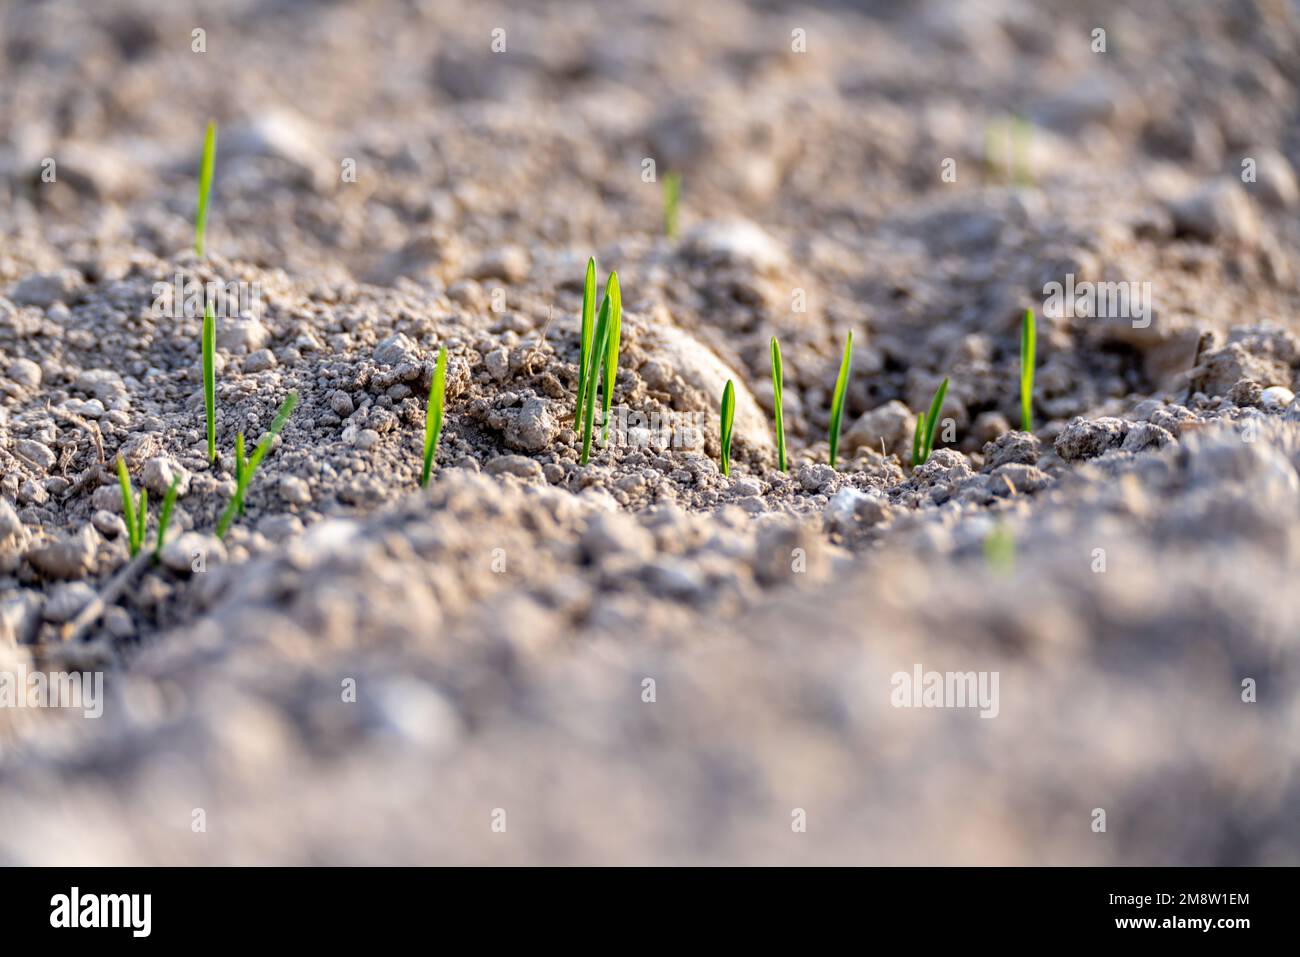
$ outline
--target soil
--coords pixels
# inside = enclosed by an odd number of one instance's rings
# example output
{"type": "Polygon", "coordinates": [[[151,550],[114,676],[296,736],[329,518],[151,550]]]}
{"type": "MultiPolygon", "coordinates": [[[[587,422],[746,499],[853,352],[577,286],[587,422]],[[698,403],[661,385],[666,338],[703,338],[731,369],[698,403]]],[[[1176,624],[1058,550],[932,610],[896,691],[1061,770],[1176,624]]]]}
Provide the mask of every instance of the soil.
{"type": "Polygon", "coordinates": [[[0,706],[0,862],[31,864],[431,863],[1300,864],[1295,570],[1300,559],[1300,10],[1282,0],[1224,3],[738,3],[253,3],[14,1],[0,15],[0,674],[40,669],[104,675],[103,714],[0,706]],[[612,436],[582,466],[574,419],[582,280],[588,256],[619,277],[625,307],[612,436]],[[179,495],[160,562],[130,562],[115,464],[119,455],[156,508],[175,478],[179,495]],[[934,671],[998,676],[994,707],[898,707],[895,676],[934,671]],[[234,490],[235,433],[257,441],[290,391],[300,402],[250,483],[245,511],[222,540],[214,529],[234,490]],[[184,304],[192,283],[217,291],[216,464],[206,454],[199,311],[184,304]],[[1049,284],[1130,283],[1147,291],[1126,316],[1052,309],[1049,284]],[[448,349],[445,423],[429,488],[419,488],[427,395],[438,347],[448,349]],[[192,252],[199,146],[209,117],[220,126],[206,257],[192,252]],[[1038,315],[1033,432],[1020,431],[1020,329],[1026,308],[1038,315]],[[846,334],[854,340],[838,468],[827,463],[831,395],[846,334]],[[950,380],[933,456],[912,468],[916,413],[950,380]],[[781,340],[789,468],[777,469],[769,341],[781,340]],[[719,400],[728,379],[738,392],[730,477],[719,470],[719,400]],[[681,174],[680,232],[664,235],[663,176],[681,174]],[[106,606],[81,629],[69,625],[99,594],[106,606]]]}

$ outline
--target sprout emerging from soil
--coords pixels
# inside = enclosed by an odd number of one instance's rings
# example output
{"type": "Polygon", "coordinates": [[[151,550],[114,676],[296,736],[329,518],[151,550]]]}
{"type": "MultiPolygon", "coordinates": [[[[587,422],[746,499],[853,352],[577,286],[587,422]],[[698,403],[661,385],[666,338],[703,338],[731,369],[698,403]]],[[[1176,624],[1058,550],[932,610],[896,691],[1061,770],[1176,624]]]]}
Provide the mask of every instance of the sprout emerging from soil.
{"type": "Polygon", "coordinates": [[[932,451],[940,413],[949,383],[949,379],[945,377],[933,397],[928,413],[919,413],[913,442],[912,467],[916,467],[927,461],[932,451]]]}
{"type": "Polygon", "coordinates": [[[722,397],[720,415],[720,458],[721,470],[724,476],[730,476],[730,456],[735,407],[734,385],[732,380],[727,380],[722,397]]]}
{"type": "Polygon", "coordinates": [[[201,164],[198,188],[198,204],[195,221],[195,242],[194,246],[196,255],[202,259],[205,255],[206,227],[210,192],[214,171],[217,130],[215,121],[209,121],[207,126],[201,164]]]}
{"type": "Polygon", "coordinates": [[[147,488],[140,489],[138,502],[133,500],[133,496],[130,478],[123,458],[119,455],[116,460],[117,470],[122,497],[124,518],[127,530],[129,555],[134,558],[139,552],[144,542],[147,519],[147,488]]]}
{"type": "Polygon", "coordinates": [[[608,444],[613,391],[617,375],[618,359],[621,341],[621,294],[616,273],[611,273],[606,286],[606,295],[611,303],[604,355],[603,412],[603,441],[608,444]]]}
{"type": "Polygon", "coordinates": [[[842,419],[851,361],[852,331],[850,330],[847,334],[841,363],[833,394],[829,430],[829,460],[832,468],[837,467],[838,450],[842,419]]]}
{"type": "Polygon", "coordinates": [[[243,439],[242,433],[237,434],[237,461],[236,490],[230,502],[220,517],[217,528],[217,537],[224,537],[235,517],[242,514],[246,490],[262,460],[269,451],[274,440],[291,414],[298,401],[297,392],[291,392],[280,408],[267,433],[258,444],[247,461],[241,463],[243,439]]]}
{"type": "Polygon", "coordinates": [[[1033,402],[1033,386],[1035,366],[1036,338],[1035,316],[1032,309],[1027,309],[1022,324],[1020,348],[1021,369],[1020,380],[1020,392],[1022,419],[1022,431],[1032,432],[1033,428],[1032,408],[1033,402]]]}
{"type": "Polygon", "coordinates": [[[1000,522],[988,535],[984,540],[983,547],[984,554],[987,565],[994,571],[1001,574],[1009,573],[1014,566],[1015,552],[1015,541],[1009,530],[1000,522]]]}
{"type": "Polygon", "coordinates": [[[776,337],[772,337],[770,345],[774,400],[774,412],[778,457],[778,469],[783,472],[787,471],[786,456],[786,446],[783,419],[783,369],[779,343],[776,337]]]}
{"type": "Polygon", "coordinates": [[[580,330],[580,359],[578,375],[578,387],[575,408],[574,429],[581,433],[585,405],[588,370],[593,342],[595,315],[596,281],[596,267],[594,258],[589,258],[585,277],[580,330]]]}
{"type": "Polygon", "coordinates": [[[666,237],[670,239],[675,238],[678,232],[678,215],[680,195],[680,173],[670,172],[664,176],[663,188],[664,228],[666,237]]]}
{"type": "Polygon", "coordinates": [[[177,496],[180,479],[179,473],[173,479],[164,498],[160,514],[156,542],[153,555],[155,563],[160,560],[163,547],[177,496]]]}
{"type": "Polygon", "coordinates": [[[201,338],[201,355],[209,462],[215,462],[217,458],[215,432],[215,320],[210,305],[205,304],[201,338]]]}
{"type": "Polygon", "coordinates": [[[446,348],[442,346],[439,351],[431,381],[427,402],[423,465],[420,483],[422,487],[427,486],[442,428],[444,415],[444,401],[446,370],[446,348]]]}
{"type": "Polygon", "coordinates": [[[613,381],[617,370],[618,340],[621,336],[621,299],[617,274],[612,271],[607,282],[591,346],[585,365],[582,423],[583,445],[580,464],[586,465],[589,459],[595,413],[595,399],[598,382],[603,369],[605,378],[604,387],[605,438],[608,439],[609,410],[611,406],[613,381]]]}

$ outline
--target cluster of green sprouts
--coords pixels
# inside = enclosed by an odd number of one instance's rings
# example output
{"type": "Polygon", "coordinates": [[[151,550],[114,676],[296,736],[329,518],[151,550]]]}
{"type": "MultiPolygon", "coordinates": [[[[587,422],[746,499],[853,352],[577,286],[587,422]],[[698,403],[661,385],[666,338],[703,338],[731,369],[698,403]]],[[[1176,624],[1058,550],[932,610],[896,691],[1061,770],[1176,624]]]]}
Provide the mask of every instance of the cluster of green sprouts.
{"type": "MultiPolygon", "coordinates": [[[[123,458],[119,455],[116,461],[117,471],[122,498],[124,521],[126,525],[129,555],[134,559],[145,545],[148,522],[148,500],[147,489],[141,487],[138,498],[134,498],[129,474],[123,458]]],[[[177,496],[180,476],[176,475],[167,490],[160,513],[153,556],[155,563],[161,554],[177,496]]]]}
{"type": "Polygon", "coordinates": [[[621,336],[622,313],[621,296],[617,272],[611,272],[607,281],[598,317],[593,320],[596,291],[596,265],[593,257],[588,263],[585,279],[580,331],[580,357],[577,399],[575,409],[575,428],[582,436],[581,465],[588,465],[595,417],[597,387],[603,376],[602,420],[604,424],[603,441],[608,441],[610,416],[614,383],[616,379],[621,336]]]}

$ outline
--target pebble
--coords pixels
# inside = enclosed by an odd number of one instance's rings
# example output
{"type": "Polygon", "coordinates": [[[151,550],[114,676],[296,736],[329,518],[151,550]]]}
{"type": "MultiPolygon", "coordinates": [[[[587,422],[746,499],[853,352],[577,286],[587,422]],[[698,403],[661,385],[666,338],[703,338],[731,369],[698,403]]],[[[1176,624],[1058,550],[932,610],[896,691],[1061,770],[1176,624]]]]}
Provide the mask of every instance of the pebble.
{"type": "Polygon", "coordinates": [[[244,361],[244,371],[251,373],[266,371],[276,367],[277,361],[274,354],[270,349],[263,348],[250,353],[244,361]]]}
{"type": "Polygon", "coordinates": [[[1267,410],[1279,411],[1287,408],[1295,399],[1295,395],[1290,389],[1283,386],[1272,386],[1261,390],[1259,401],[1259,406],[1267,410]]]}
{"type": "Polygon", "coordinates": [[[1231,178],[1219,178],[1205,184],[1189,195],[1172,204],[1170,209],[1177,232],[1208,242],[1219,241],[1238,242],[1252,246],[1259,238],[1259,223],[1249,197],[1238,182],[1231,178]]]}
{"type": "Polygon", "coordinates": [[[15,451],[18,455],[40,471],[47,471],[57,462],[57,456],[49,447],[39,442],[31,440],[20,440],[15,443],[15,451]]]}
{"type": "Polygon", "coordinates": [[[163,496],[168,492],[174,480],[179,479],[177,490],[178,497],[184,497],[189,491],[191,477],[190,473],[171,458],[164,456],[150,458],[145,464],[140,479],[150,492],[158,496],[163,496]]]}
{"type": "Polygon", "coordinates": [[[281,500],[290,505],[303,506],[310,504],[312,500],[310,488],[307,482],[301,478],[287,475],[280,479],[278,487],[281,500]]]}
{"type": "Polygon", "coordinates": [[[43,611],[44,618],[49,622],[62,623],[70,620],[95,598],[95,591],[88,583],[78,581],[57,585],[51,591],[43,611]]]}
{"type": "Polygon", "coordinates": [[[26,358],[17,358],[7,368],[6,373],[11,382],[30,390],[34,390],[40,386],[42,379],[42,369],[36,362],[26,358]]]}
{"type": "Polygon", "coordinates": [[[510,474],[522,478],[543,478],[543,473],[541,465],[533,459],[519,455],[504,455],[498,456],[487,463],[485,471],[490,475],[510,474]]]}
{"type": "Polygon", "coordinates": [[[94,568],[98,536],[93,527],[87,523],[79,532],[33,550],[29,554],[29,561],[41,573],[52,578],[79,578],[94,568]]]}
{"type": "Polygon", "coordinates": [[[413,341],[403,333],[396,333],[381,341],[375,348],[373,352],[373,357],[378,364],[394,366],[407,362],[417,362],[419,358],[418,349],[413,341]]]}
{"type": "Polygon", "coordinates": [[[538,452],[548,448],[560,431],[559,424],[549,412],[549,403],[544,399],[533,397],[526,400],[521,408],[511,416],[505,431],[505,443],[511,448],[528,452],[538,452]]]}
{"type": "Polygon", "coordinates": [[[58,302],[72,302],[85,284],[84,278],[79,271],[72,269],[64,269],[59,271],[28,276],[16,283],[8,298],[16,304],[48,308],[58,302]]]}

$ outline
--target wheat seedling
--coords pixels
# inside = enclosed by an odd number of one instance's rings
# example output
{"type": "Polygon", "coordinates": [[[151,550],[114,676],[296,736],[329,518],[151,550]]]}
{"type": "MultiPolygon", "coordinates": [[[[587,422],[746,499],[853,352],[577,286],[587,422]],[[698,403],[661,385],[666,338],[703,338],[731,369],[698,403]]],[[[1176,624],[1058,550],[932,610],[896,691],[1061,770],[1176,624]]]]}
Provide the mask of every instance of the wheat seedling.
{"type": "MultiPolygon", "coordinates": [[[[260,463],[270,449],[271,445],[295,407],[298,399],[297,392],[291,392],[280,408],[268,432],[258,444],[246,462],[240,464],[237,459],[243,455],[237,455],[236,492],[220,517],[217,528],[217,536],[223,538],[234,518],[242,512],[246,490],[260,463]]],[[[237,450],[242,447],[242,432],[237,437],[237,450]]]]}
{"type": "Polygon", "coordinates": [[[607,283],[594,334],[592,347],[589,351],[584,384],[582,427],[583,443],[580,464],[586,465],[589,460],[595,414],[595,398],[601,371],[605,371],[605,382],[606,438],[608,431],[608,411],[612,397],[612,379],[617,367],[617,343],[612,340],[615,327],[621,328],[621,300],[616,272],[611,273],[607,283]]]}
{"type": "Polygon", "coordinates": [[[949,379],[945,377],[934,395],[928,413],[919,413],[913,442],[912,463],[913,469],[927,461],[932,451],[940,413],[949,383],[949,379]]]}
{"type": "Polygon", "coordinates": [[[206,227],[210,192],[214,171],[217,130],[216,121],[209,121],[206,131],[201,164],[198,188],[198,204],[195,221],[195,253],[200,258],[205,257],[206,227]]]}
{"type": "Polygon", "coordinates": [[[608,444],[613,392],[617,376],[618,360],[621,341],[621,295],[617,273],[611,273],[606,286],[606,295],[611,302],[604,356],[603,410],[603,441],[608,444]]]}
{"type": "Polygon", "coordinates": [[[153,555],[155,563],[160,560],[163,547],[177,496],[181,476],[177,474],[170,485],[164,499],[160,514],[156,542],[153,555]]]}
{"type": "Polygon", "coordinates": [[[852,331],[850,330],[847,334],[841,363],[832,398],[831,415],[829,429],[829,458],[831,467],[835,468],[837,464],[838,450],[843,412],[851,362],[852,331]]]}
{"type": "Polygon", "coordinates": [[[678,233],[680,189],[681,179],[679,174],[675,172],[670,172],[665,175],[663,183],[663,199],[665,236],[669,239],[675,238],[678,233]]]}
{"type": "Polygon", "coordinates": [[[579,365],[577,398],[575,406],[574,427],[575,431],[581,433],[584,410],[588,368],[593,343],[595,310],[596,284],[596,267],[594,258],[589,258],[584,284],[583,299],[580,330],[580,361],[579,365]]]}
{"type": "Polygon", "coordinates": [[[783,419],[783,368],[779,344],[775,335],[770,342],[772,374],[774,395],[774,412],[778,457],[778,469],[783,472],[787,471],[786,456],[786,446],[783,419]]]}
{"type": "Polygon", "coordinates": [[[1035,317],[1032,309],[1027,309],[1022,324],[1020,350],[1021,367],[1020,382],[1020,391],[1022,422],[1022,431],[1032,432],[1033,428],[1032,412],[1036,346],[1036,336],[1035,317]]]}
{"type": "Polygon", "coordinates": [[[201,338],[201,360],[209,462],[217,461],[215,430],[215,320],[210,305],[205,304],[201,338]]]}
{"type": "Polygon", "coordinates": [[[446,348],[440,347],[431,381],[427,402],[423,466],[420,483],[422,487],[427,486],[443,423],[446,368],[446,348]]]}
{"type": "Polygon", "coordinates": [[[143,545],[147,521],[147,489],[141,488],[138,500],[134,500],[130,478],[123,458],[119,455],[116,461],[119,484],[122,497],[124,518],[127,532],[129,555],[135,557],[143,545]]]}
{"type": "Polygon", "coordinates": [[[721,404],[720,417],[720,452],[721,470],[724,476],[730,476],[730,458],[735,406],[734,386],[732,380],[728,380],[724,388],[721,404]]]}

